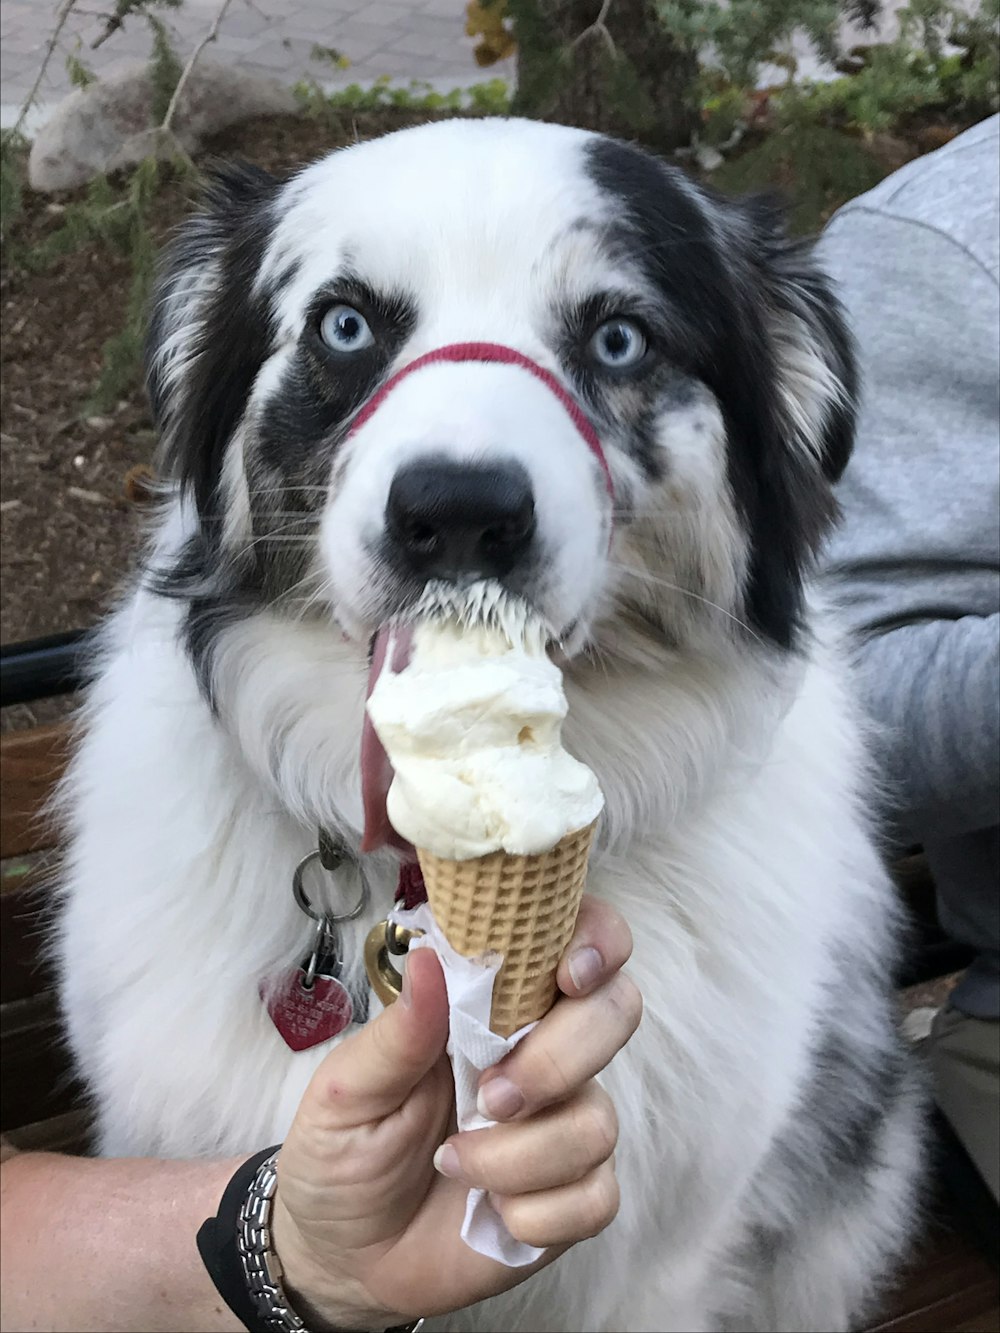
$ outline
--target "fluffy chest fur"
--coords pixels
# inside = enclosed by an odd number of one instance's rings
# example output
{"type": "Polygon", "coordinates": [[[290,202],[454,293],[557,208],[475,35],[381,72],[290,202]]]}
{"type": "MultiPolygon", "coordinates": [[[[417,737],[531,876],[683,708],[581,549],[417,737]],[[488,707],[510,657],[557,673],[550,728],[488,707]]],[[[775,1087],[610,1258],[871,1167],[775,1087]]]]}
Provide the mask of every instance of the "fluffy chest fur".
{"type": "MultiPolygon", "coordinates": [[[[614,903],[632,924],[637,946],[630,966],[647,1004],[642,1028],[604,1076],[621,1120],[622,1214],[611,1229],[483,1320],[516,1318],[520,1328],[687,1328],[702,1310],[741,1310],[743,1277],[719,1286],[717,1245],[739,1273],[748,1225],[784,1231],[789,1217],[842,1188],[845,1163],[830,1144],[847,1119],[877,1118],[870,1153],[886,1132],[876,1079],[895,1058],[883,974],[890,941],[884,878],[855,812],[858,742],[831,665],[816,661],[779,680],[735,662],[691,671],[675,661],[670,707],[660,700],[659,677],[636,665],[610,679],[596,674],[573,689],[574,748],[597,769],[608,799],[608,828],[594,859],[589,888],[614,903]],[[839,1033],[847,1051],[823,1123],[797,1124],[829,1032],[839,1033]],[[764,1166],[784,1138],[804,1134],[807,1159],[800,1179],[768,1181],[764,1166]],[[594,1265],[605,1274],[636,1264],[638,1285],[588,1281],[594,1265]]],[[[283,665],[262,626],[259,681],[245,656],[247,716],[223,726],[207,709],[183,650],[166,647],[177,608],[141,594],[110,628],[119,645],[92,703],[96,718],[73,773],[75,839],[60,944],[71,1038],[94,1098],[104,1153],[178,1155],[246,1152],[281,1139],[324,1048],[293,1055],[272,1027],[258,996],[259,980],[299,961],[308,935],[290,892],[291,871],[314,837],[266,766],[278,740],[301,803],[339,813],[347,836],[358,840],[357,746],[365,673],[334,650],[283,665]],[[304,789],[311,772],[321,790],[304,789]]],[[[904,1232],[917,1142],[912,1126],[901,1138],[899,1176],[866,1231],[859,1208],[852,1206],[850,1284],[877,1286],[870,1260],[897,1246],[904,1232]]],[[[387,855],[365,865],[372,895],[371,915],[344,935],[354,984],[359,984],[362,935],[391,902],[396,867],[387,855]]]]}

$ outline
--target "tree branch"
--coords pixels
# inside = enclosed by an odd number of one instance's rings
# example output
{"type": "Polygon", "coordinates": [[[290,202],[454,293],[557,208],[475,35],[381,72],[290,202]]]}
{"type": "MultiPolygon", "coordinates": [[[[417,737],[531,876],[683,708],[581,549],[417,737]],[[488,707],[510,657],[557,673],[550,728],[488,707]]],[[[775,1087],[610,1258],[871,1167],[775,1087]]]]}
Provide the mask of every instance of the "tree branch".
{"type": "Polygon", "coordinates": [[[12,138],[18,134],[33,104],[57,44],[63,28],[77,0],[62,0],[57,15],[54,29],[46,46],[41,64],[32,87],[23,103],[11,132],[12,138]]]}
{"type": "Polygon", "coordinates": [[[590,36],[600,36],[604,41],[612,59],[617,58],[617,49],[613,39],[606,25],[607,16],[611,6],[611,0],[602,0],[600,11],[594,21],[578,34],[571,44],[571,49],[574,49],[590,36]]]}
{"type": "Polygon", "coordinates": [[[162,122],[159,128],[162,133],[172,133],[172,123],[183,91],[196,63],[207,45],[215,40],[224,17],[232,0],[223,0],[209,31],[195,47],[182,71],[172,95],[162,122]]]}
{"type": "Polygon", "coordinates": [[[102,31],[91,44],[91,49],[97,49],[115,33],[123,28],[126,19],[134,16],[145,0],[118,0],[114,12],[99,15],[103,20],[105,25],[102,31]]]}

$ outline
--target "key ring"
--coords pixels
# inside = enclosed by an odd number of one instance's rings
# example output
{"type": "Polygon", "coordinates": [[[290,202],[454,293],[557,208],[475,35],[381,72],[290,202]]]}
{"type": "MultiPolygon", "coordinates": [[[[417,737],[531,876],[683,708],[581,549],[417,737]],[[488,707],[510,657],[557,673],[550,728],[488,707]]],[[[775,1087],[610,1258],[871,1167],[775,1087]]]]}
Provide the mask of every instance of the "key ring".
{"type": "Polygon", "coordinates": [[[369,897],[367,884],[363,876],[359,876],[361,880],[361,893],[357,903],[351,910],[345,913],[317,912],[307,895],[304,884],[304,875],[307,868],[315,861],[323,862],[323,853],[319,850],[312,850],[296,866],[293,877],[293,895],[298,908],[311,919],[322,924],[328,922],[333,925],[354,920],[363,914],[367,907],[369,897]]]}

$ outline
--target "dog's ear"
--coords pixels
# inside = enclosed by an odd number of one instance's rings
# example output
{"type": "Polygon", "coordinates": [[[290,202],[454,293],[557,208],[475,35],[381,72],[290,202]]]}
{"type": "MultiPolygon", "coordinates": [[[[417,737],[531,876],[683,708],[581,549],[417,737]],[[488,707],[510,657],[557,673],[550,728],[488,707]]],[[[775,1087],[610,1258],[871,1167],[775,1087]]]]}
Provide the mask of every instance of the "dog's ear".
{"type": "Polygon", "coordinates": [[[771,196],[724,202],[732,245],[734,317],[739,326],[743,360],[730,385],[731,481],[747,525],[750,543],[746,593],[747,618],[777,644],[790,647],[796,639],[805,575],[838,511],[832,484],[840,476],[849,459],[853,443],[858,387],[853,344],[832,287],[815,262],[810,243],[788,239],[782,206],[771,196]]]}
{"type": "Polygon", "coordinates": [[[853,447],[858,387],[858,377],[853,342],[831,283],[815,261],[811,242],[788,238],[784,206],[775,195],[760,195],[741,201],[744,215],[750,224],[752,260],[762,284],[785,426],[791,440],[815,458],[828,481],[837,481],[847,464],[853,447]]]}
{"type": "Polygon", "coordinates": [[[239,163],[211,169],[198,210],[182,224],[176,237],[163,256],[154,291],[145,351],[146,382],[154,419],[160,438],[159,469],[192,494],[202,514],[212,510],[225,448],[244,412],[247,396],[268,350],[271,318],[268,302],[255,283],[274,222],[273,202],[281,181],[255,166],[239,163]]]}

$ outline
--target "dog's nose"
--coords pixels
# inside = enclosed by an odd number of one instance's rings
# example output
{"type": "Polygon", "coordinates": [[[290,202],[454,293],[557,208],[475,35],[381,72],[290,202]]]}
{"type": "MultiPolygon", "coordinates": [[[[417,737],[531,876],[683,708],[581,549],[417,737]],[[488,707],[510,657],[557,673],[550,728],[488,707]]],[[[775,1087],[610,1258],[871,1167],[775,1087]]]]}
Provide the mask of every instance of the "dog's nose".
{"type": "Polygon", "coordinates": [[[400,471],[391,484],[385,518],[389,535],[409,568],[421,577],[452,579],[460,576],[501,577],[510,571],[529,549],[535,530],[534,502],[528,474],[514,461],[488,465],[472,465],[441,459],[414,462],[400,471]]]}

